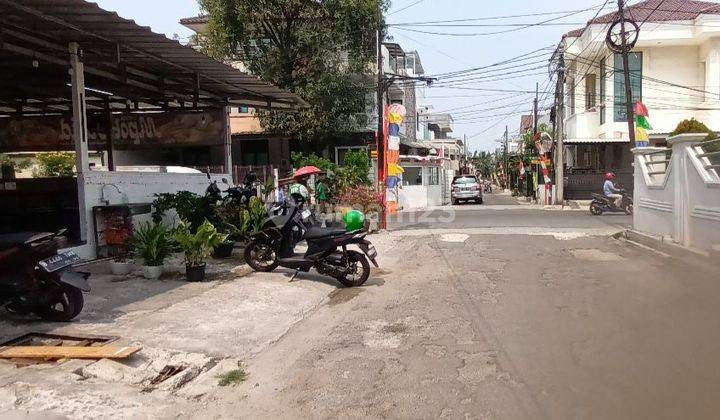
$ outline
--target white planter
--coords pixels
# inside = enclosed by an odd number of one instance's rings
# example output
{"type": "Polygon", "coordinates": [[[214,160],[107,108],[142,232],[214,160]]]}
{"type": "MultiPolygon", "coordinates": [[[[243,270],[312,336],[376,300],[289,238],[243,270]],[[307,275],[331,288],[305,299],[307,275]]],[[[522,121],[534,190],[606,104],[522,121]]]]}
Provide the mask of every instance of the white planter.
{"type": "Polygon", "coordinates": [[[110,261],[110,270],[113,275],[121,276],[130,274],[133,268],[133,262],[128,261],[122,262],[110,261]]]}
{"type": "Polygon", "coordinates": [[[163,267],[161,266],[143,266],[142,268],[143,276],[147,279],[157,279],[162,275],[163,271],[163,267]]]}

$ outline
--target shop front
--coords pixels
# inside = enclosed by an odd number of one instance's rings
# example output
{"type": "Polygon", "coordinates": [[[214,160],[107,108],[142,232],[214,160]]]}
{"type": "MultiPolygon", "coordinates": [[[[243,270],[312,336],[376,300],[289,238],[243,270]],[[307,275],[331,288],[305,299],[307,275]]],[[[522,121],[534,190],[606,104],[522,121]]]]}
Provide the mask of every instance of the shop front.
{"type": "Polygon", "coordinates": [[[103,238],[97,224],[98,209],[124,208],[130,217],[148,217],[149,207],[157,193],[187,191],[202,193],[208,185],[208,179],[231,179],[232,157],[229,124],[229,108],[240,104],[287,110],[306,105],[299,97],[269,85],[167,38],[83,0],[68,0],[63,2],[34,2],[30,5],[0,2],[0,12],[8,24],[3,26],[0,47],[0,151],[4,164],[0,186],[0,233],[67,230],[70,243],[84,258],[95,258],[103,238]]]}

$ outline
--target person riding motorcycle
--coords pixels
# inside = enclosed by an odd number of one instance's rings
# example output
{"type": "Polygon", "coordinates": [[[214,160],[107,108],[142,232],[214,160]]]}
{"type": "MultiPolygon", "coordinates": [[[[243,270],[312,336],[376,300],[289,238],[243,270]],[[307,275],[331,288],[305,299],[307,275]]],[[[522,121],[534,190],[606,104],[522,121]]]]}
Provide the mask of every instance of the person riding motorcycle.
{"type": "Polygon", "coordinates": [[[605,196],[609,198],[614,200],[614,203],[617,208],[621,208],[623,199],[622,190],[617,188],[614,183],[614,180],[616,176],[613,172],[608,172],[605,177],[606,179],[603,186],[603,192],[605,196]]]}

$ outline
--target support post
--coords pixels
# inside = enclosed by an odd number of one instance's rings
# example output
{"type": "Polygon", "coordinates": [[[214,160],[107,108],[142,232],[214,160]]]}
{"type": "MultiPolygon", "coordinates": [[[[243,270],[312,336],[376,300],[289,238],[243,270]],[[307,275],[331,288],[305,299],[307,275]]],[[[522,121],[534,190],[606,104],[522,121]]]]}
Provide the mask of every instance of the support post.
{"type": "Polygon", "coordinates": [[[86,207],[85,184],[85,175],[89,170],[89,164],[87,131],[84,72],[83,64],[80,59],[80,52],[78,43],[73,42],[69,44],[72,105],[73,111],[73,139],[75,147],[76,157],[76,166],[78,190],[78,200],[80,231],[80,239],[83,241],[87,240],[88,226],[87,222],[88,218],[86,207]]]}
{"type": "Polygon", "coordinates": [[[224,159],[224,172],[228,174],[232,177],[233,172],[232,163],[232,133],[230,116],[231,112],[231,107],[226,105],[225,110],[225,128],[224,151],[223,155],[224,159]]]}
{"type": "Polygon", "coordinates": [[[556,144],[555,163],[556,204],[564,205],[564,98],[565,76],[565,70],[564,51],[561,47],[559,61],[556,99],[555,134],[556,144]]]}
{"type": "Polygon", "coordinates": [[[377,44],[377,112],[378,116],[377,127],[377,147],[378,175],[377,186],[382,198],[380,225],[381,229],[387,229],[386,190],[385,192],[386,170],[384,124],[384,76],[382,48],[382,41],[383,37],[382,28],[376,32],[377,44]]]}
{"type": "Polygon", "coordinates": [[[115,161],[114,163],[113,140],[112,136],[113,132],[113,128],[112,126],[113,122],[112,113],[110,105],[109,98],[105,98],[105,113],[107,128],[106,134],[107,138],[106,144],[107,152],[107,163],[108,171],[116,171],[115,161]]]}
{"type": "Polygon", "coordinates": [[[636,147],[635,141],[634,114],[632,96],[632,91],[629,66],[629,49],[627,45],[627,38],[625,30],[624,0],[618,0],[618,5],[621,22],[621,37],[623,69],[625,86],[627,120],[627,122],[629,133],[629,138],[632,146],[636,147]]]}

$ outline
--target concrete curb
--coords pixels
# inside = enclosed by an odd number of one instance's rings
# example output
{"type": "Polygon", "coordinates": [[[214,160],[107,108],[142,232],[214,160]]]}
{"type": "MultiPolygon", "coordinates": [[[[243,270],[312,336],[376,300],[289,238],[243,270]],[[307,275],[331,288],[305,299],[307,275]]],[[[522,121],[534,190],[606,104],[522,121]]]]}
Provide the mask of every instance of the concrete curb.
{"type": "Polygon", "coordinates": [[[624,239],[636,243],[674,258],[683,260],[689,262],[708,264],[716,266],[720,265],[717,257],[720,256],[720,252],[713,251],[707,252],[699,249],[686,247],[673,242],[671,239],[657,235],[653,235],[633,230],[626,230],[615,235],[615,239],[624,239]]]}

